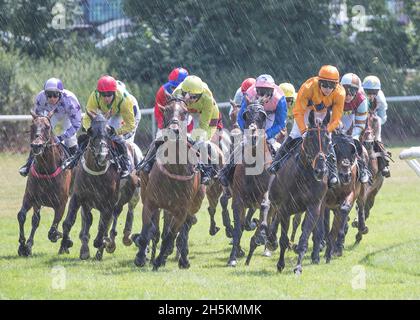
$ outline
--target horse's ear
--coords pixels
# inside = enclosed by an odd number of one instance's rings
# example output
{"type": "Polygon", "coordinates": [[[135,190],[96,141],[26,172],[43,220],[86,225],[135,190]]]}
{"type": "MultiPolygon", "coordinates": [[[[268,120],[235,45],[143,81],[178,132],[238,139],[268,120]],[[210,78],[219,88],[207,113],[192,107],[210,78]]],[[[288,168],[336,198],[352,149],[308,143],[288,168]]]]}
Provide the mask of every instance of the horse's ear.
{"type": "Polygon", "coordinates": [[[163,113],[165,110],[165,106],[162,105],[158,103],[157,105],[161,112],[163,113]]]}
{"type": "Polygon", "coordinates": [[[108,119],[111,117],[111,111],[112,109],[109,110],[109,111],[104,114],[104,116],[107,120],[108,119]]]}
{"type": "Polygon", "coordinates": [[[96,112],[92,111],[87,111],[87,114],[92,121],[96,116],[97,115],[96,112]]]}
{"type": "Polygon", "coordinates": [[[37,114],[34,112],[35,111],[31,109],[30,112],[33,118],[33,119],[37,118],[37,114]]]}
{"type": "Polygon", "coordinates": [[[174,99],[175,97],[171,94],[165,91],[164,92],[165,96],[167,101],[174,99]]]}
{"type": "Polygon", "coordinates": [[[314,127],[315,126],[314,117],[314,112],[315,111],[311,110],[308,117],[308,122],[310,127],[314,127]]]}
{"type": "Polygon", "coordinates": [[[234,102],[234,101],[230,99],[229,104],[230,102],[230,104],[234,110],[238,108],[240,106],[234,102]]]}
{"type": "Polygon", "coordinates": [[[327,111],[327,113],[322,123],[323,126],[327,126],[329,124],[331,116],[331,112],[329,111],[327,111]]]}
{"type": "Polygon", "coordinates": [[[55,109],[51,110],[47,115],[47,118],[50,119],[51,119],[51,118],[53,115],[55,111],[55,109]]]}

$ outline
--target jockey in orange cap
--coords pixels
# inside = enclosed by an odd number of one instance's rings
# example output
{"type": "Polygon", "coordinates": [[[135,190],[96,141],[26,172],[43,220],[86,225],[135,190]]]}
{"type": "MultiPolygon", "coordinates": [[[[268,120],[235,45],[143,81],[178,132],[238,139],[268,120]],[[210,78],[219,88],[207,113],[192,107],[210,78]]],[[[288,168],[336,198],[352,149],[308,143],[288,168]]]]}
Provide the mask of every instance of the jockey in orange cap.
{"type": "MultiPolygon", "coordinates": [[[[283,159],[297,144],[298,140],[307,130],[308,117],[311,110],[314,110],[317,117],[323,119],[328,111],[332,109],[332,116],[327,128],[330,133],[339,126],[343,111],[346,93],[344,88],[339,82],[339,73],[336,67],[329,65],[324,65],[321,68],[317,77],[313,77],[307,80],[301,87],[298,93],[295,105],[293,109],[293,114],[295,119],[293,127],[290,134],[278,152],[274,161],[270,169],[270,173],[274,173],[279,169],[283,159]]],[[[329,171],[329,186],[334,187],[339,183],[337,169],[336,159],[334,150],[330,144],[327,160],[327,164],[329,171]]]]}

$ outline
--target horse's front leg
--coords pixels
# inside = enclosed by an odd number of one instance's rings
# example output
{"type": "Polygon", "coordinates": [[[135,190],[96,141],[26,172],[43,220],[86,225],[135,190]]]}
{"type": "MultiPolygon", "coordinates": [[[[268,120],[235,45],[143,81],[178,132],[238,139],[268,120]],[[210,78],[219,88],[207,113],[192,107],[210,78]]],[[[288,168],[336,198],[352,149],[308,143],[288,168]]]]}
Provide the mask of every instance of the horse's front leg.
{"type": "Polygon", "coordinates": [[[181,212],[169,212],[172,217],[169,224],[167,232],[163,236],[160,252],[153,264],[153,270],[156,271],[160,268],[159,267],[165,264],[168,254],[168,250],[173,247],[175,238],[182,226],[185,222],[187,217],[187,213],[183,211],[181,212]]]}
{"type": "Polygon", "coordinates": [[[176,247],[180,254],[179,263],[178,261],[179,268],[184,269],[185,269],[189,268],[190,264],[188,260],[188,255],[189,251],[188,246],[188,242],[189,232],[191,228],[192,224],[192,217],[188,216],[184,224],[183,225],[179,234],[176,241],[176,247]]]}
{"type": "Polygon", "coordinates": [[[134,261],[135,265],[139,267],[143,267],[146,263],[146,259],[147,247],[151,239],[155,232],[156,227],[153,222],[153,218],[159,212],[159,208],[155,207],[151,204],[149,202],[145,202],[143,206],[142,215],[142,229],[139,235],[134,237],[134,241],[139,249],[137,253],[134,261]]]}
{"type": "Polygon", "coordinates": [[[100,218],[97,237],[96,237],[94,241],[94,245],[98,250],[95,257],[97,261],[101,261],[103,256],[103,252],[106,247],[108,252],[108,248],[111,244],[111,242],[108,236],[108,232],[110,228],[112,222],[113,216],[113,207],[111,207],[106,209],[100,213],[100,218]]]}
{"type": "Polygon", "coordinates": [[[324,238],[325,231],[324,228],[324,217],[325,207],[326,206],[322,205],[320,211],[320,215],[316,222],[315,227],[313,231],[313,250],[311,256],[311,260],[313,264],[319,264],[320,260],[321,242],[324,238]]]}
{"type": "Polygon", "coordinates": [[[284,269],[285,265],[285,260],[284,258],[286,250],[289,246],[288,231],[290,223],[290,217],[289,213],[283,210],[278,211],[276,215],[280,221],[281,229],[281,234],[279,240],[280,248],[280,252],[279,259],[277,263],[277,270],[280,272],[284,269]]]}
{"type": "Polygon", "coordinates": [[[309,237],[315,227],[316,223],[320,216],[321,204],[321,200],[319,203],[307,207],[307,212],[305,218],[303,222],[302,233],[296,250],[298,254],[298,259],[296,267],[294,269],[295,274],[301,274],[302,270],[302,264],[303,258],[307,250],[308,242],[309,237]]]}
{"type": "MultiPolygon", "coordinates": [[[[82,227],[79,236],[80,241],[81,239],[82,245],[80,249],[80,254],[79,256],[81,260],[87,260],[90,256],[89,245],[88,245],[90,238],[90,236],[89,231],[92,224],[93,220],[92,214],[89,207],[83,206],[81,211],[82,223],[82,227]]],[[[64,236],[63,239],[64,241],[64,236]]]]}
{"type": "Polygon", "coordinates": [[[227,190],[224,188],[222,196],[220,198],[220,202],[222,209],[222,216],[223,224],[225,228],[225,233],[228,238],[232,238],[233,236],[233,228],[232,226],[228,208],[228,202],[230,197],[231,197],[227,190]]]}
{"type": "Polygon", "coordinates": [[[63,223],[63,237],[61,243],[60,249],[59,250],[59,254],[68,253],[69,253],[69,248],[73,246],[73,243],[70,238],[69,234],[71,229],[76,221],[77,213],[81,205],[76,194],[73,194],[73,195],[70,200],[68,211],[65,221],[63,223]]]}
{"type": "Polygon", "coordinates": [[[240,246],[240,242],[243,230],[242,227],[244,222],[245,210],[244,204],[241,199],[235,198],[232,207],[233,207],[234,219],[233,245],[230,256],[228,262],[228,266],[233,266],[234,268],[237,264],[237,257],[242,255],[243,252],[240,246]]]}
{"type": "Polygon", "coordinates": [[[30,209],[32,207],[30,203],[25,198],[22,205],[22,206],[20,210],[17,215],[17,217],[19,224],[19,245],[18,252],[19,256],[29,256],[30,254],[27,249],[26,244],[26,240],[24,230],[24,226],[26,219],[27,213],[30,209]]]}
{"type": "Polygon", "coordinates": [[[51,242],[55,243],[56,242],[63,237],[62,233],[58,231],[58,225],[62,219],[63,216],[65,211],[66,203],[61,203],[58,207],[54,208],[54,218],[52,224],[48,233],[48,238],[51,242]]]}
{"type": "Polygon", "coordinates": [[[136,187],[135,193],[128,203],[128,208],[125,225],[123,233],[123,244],[129,247],[132,243],[132,229],[134,217],[134,210],[139,202],[140,196],[140,189],[136,187]]]}
{"type": "Polygon", "coordinates": [[[28,255],[32,255],[32,249],[34,242],[34,236],[37,229],[39,225],[40,221],[40,211],[41,207],[36,205],[34,205],[33,210],[32,223],[32,227],[30,235],[26,243],[26,247],[27,253],[28,255]]]}
{"type": "Polygon", "coordinates": [[[108,253],[112,253],[115,252],[116,246],[115,239],[118,233],[117,232],[117,225],[118,219],[123,209],[123,207],[122,205],[118,205],[113,209],[112,225],[110,233],[110,243],[107,247],[106,249],[108,253]]]}

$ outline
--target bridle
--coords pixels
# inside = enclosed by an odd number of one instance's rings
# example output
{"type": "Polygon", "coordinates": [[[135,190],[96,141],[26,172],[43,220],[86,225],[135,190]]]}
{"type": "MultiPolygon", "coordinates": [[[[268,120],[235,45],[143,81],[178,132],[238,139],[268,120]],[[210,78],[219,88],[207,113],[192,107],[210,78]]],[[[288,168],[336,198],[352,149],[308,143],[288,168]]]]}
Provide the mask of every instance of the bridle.
{"type": "Polygon", "coordinates": [[[305,144],[303,141],[301,147],[305,155],[305,156],[310,163],[311,161],[311,166],[313,170],[315,170],[315,166],[319,158],[321,158],[325,161],[327,160],[326,153],[328,152],[324,152],[323,148],[322,147],[321,131],[321,127],[319,124],[314,128],[308,128],[307,131],[317,131],[318,141],[319,147],[319,151],[316,156],[312,159],[307,154],[305,151],[304,144],[305,144]]]}

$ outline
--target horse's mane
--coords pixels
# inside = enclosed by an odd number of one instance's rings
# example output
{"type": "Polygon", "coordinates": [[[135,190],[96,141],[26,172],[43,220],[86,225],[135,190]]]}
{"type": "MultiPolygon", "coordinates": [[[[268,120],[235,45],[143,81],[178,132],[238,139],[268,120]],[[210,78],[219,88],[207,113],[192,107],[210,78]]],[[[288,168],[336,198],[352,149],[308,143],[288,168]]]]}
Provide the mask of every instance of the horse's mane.
{"type": "Polygon", "coordinates": [[[332,143],[335,144],[354,144],[352,136],[344,134],[340,132],[332,135],[332,143]]]}

